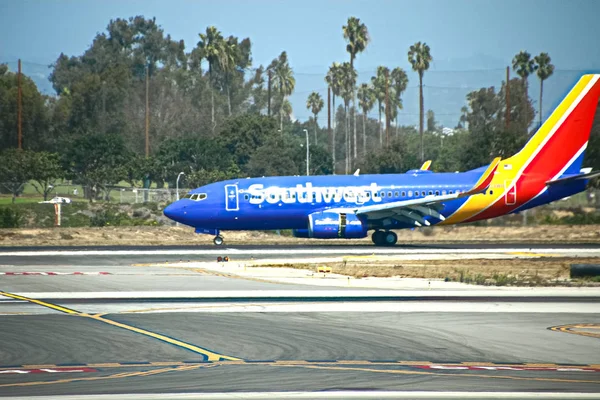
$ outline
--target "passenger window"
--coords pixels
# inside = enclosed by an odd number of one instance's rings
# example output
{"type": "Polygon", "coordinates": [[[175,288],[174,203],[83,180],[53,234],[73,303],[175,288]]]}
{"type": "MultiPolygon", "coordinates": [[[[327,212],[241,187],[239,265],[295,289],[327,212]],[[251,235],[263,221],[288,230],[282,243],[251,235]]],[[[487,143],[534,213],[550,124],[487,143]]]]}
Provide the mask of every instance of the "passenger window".
{"type": "Polygon", "coordinates": [[[383,192],[380,192],[380,196],[383,197],[385,197],[385,192],[381,191],[383,192]]]}
{"type": "Polygon", "coordinates": [[[390,190],[388,193],[388,197],[392,197],[392,193],[390,190]]]}
{"type": "Polygon", "coordinates": [[[447,194],[446,190],[442,190],[442,195],[446,195],[447,194]]]}
{"type": "Polygon", "coordinates": [[[244,198],[245,200],[249,200],[249,195],[247,194],[243,196],[245,197],[244,198]]]}
{"type": "Polygon", "coordinates": [[[490,190],[489,193],[491,195],[493,195],[493,190],[490,190]]]}
{"type": "Polygon", "coordinates": [[[412,191],[408,191],[408,197],[412,197],[413,196],[413,192],[412,191]]]}
{"type": "Polygon", "coordinates": [[[401,197],[406,197],[406,192],[404,191],[401,192],[401,197]]]}
{"type": "Polygon", "coordinates": [[[436,190],[435,193],[436,197],[437,196],[440,194],[439,190],[436,190]]]}
{"type": "Polygon", "coordinates": [[[430,190],[428,193],[428,195],[433,195],[433,191],[430,190]]]}
{"type": "Polygon", "coordinates": [[[395,197],[398,197],[399,196],[399,192],[397,190],[394,194],[395,197]]]}
{"type": "Polygon", "coordinates": [[[421,192],[422,196],[426,196],[426,192],[424,191],[421,192]]]}

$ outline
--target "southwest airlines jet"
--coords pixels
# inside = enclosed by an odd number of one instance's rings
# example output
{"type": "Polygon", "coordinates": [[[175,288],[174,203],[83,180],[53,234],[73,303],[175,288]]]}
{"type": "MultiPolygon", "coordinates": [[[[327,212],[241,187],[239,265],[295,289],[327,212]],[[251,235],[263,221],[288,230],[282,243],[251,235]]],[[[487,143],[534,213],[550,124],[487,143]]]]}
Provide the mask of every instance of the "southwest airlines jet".
{"type": "Polygon", "coordinates": [[[577,83],[541,127],[518,153],[507,159],[496,158],[487,166],[461,173],[435,173],[428,170],[428,162],[420,169],[401,174],[359,175],[358,171],[353,175],[268,177],[237,179],[214,183],[193,190],[182,199],[166,207],[163,213],[171,219],[195,228],[196,233],[212,234],[216,245],[223,244],[220,230],[268,230],[291,229],[296,237],[325,239],[334,238],[365,238],[371,229],[374,245],[389,246],[398,242],[394,230],[427,226],[457,224],[492,218],[521,211],[557,200],[585,190],[588,180],[600,173],[581,167],[600,96],[600,74],[582,76],[577,83]]]}

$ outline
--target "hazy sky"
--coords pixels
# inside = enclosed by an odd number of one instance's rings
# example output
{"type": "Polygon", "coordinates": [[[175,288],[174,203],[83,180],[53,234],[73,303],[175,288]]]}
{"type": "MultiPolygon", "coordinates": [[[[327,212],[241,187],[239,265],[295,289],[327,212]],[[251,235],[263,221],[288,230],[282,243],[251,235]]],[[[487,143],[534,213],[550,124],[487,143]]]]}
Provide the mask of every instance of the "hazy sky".
{"type": "MultiPolygon", "coordinates": [[[[359,55],[356,62],[360,81],[367,80],[378,65],[397,66],[410,70],[406,54],[409,46],[419,40],[430,45],[433,57],[432,71],[498,69],[508,66],[515,53],[524,49],[535,55],[542,51],[549,52],[558,70],[600,70],[600,0],[471,0],[420,0],[364,0],[347,1],[339,0],[223,0],[94,0],[0,0],[0,62],[14,62],[18,57],[29,63],[50,64],[62,52],[72,56],[82,54],[98,32],[103,32],[111,18],[139,15],[157,18],[157,22],[175,39],[183,39],[189,49],[198,42],[198,34],[211,24],[217,26],[224,35],[251,37],[254,65],[267,64],[283,50],[287,51],[298,80],[298,95],[306,98],[308,91],[324,89],[323,74],[333,61],[348,60],[341,28],[350,16],[357,16],[367,25],[372,40],[364,54],[359,55]],[[302,74],[315,75],[315,79],[302,79],[302,74]]],[[[413,84],[416,77],[408,72],[413,84]]]]}

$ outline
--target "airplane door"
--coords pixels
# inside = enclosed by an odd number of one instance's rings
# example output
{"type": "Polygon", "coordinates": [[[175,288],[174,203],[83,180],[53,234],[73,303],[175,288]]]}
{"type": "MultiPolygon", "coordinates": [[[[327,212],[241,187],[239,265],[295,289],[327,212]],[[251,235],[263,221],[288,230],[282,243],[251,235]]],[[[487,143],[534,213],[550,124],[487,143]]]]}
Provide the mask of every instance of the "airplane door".
{"type": "Polygon", "coordinates": [[[505,196],[505,204],[508,205],[513,205],[516,203],[517,199],[517,193],[516,184],[515,182],[514,186],[511,181],[505,181],[505,186],[510,188],[506,191],[505,196]],[[512,186],[509,187],[509,185],[512,185],[512,186]]]}
{"type": "Polygon", "coordinates": [[[238,189],[238,185],[225,185],[225,209],[228,211],[239,211],[238,189]]]}

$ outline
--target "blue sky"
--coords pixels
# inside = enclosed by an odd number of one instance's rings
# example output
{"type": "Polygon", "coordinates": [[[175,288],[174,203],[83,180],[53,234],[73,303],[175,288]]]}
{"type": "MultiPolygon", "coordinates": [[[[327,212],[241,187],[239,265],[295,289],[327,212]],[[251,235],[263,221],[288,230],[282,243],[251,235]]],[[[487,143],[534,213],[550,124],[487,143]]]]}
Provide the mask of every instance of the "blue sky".
{"type": "MultiPolygon", "coordinates": [[[[509,65],[514,54],[523,49],[535,54],[544,51],[549,53],[558,71],[548,82],[548,99],[543,101],[551,107],[581,71],[600,70],[600,2],[593,0],[503,0],[444,1],[440,0],[409,1],[399,0],[344,1],[340,0],[227,0],[223,1],[193,0],[0,0],[0,62],[12,63],[20,57],[32,70],[35,64],[50,64],[62,52],[72,56],[82,54],[98,32],[102,32],[111,18],[139,15],[157,18],[157,22],[175,39],[184,39],[189,50],[198,40],[198,34],[210,25],[215,25],[225,34],[252,38],[254,66],[267,64],[283,50],[287,51],[297,78],[296,94],[291,98],[296,116],[303,120],[309,115],[303,104],[310,91],[315,90],[325,94],[324,73],[333,61],[348,60],[341,29],[350,15],[360,18],[368,27],[372,40],[366,51],[358,56],[356,63],[360,81],[367,81],[378,65],[399,66],[409,71],[410,86],[405,95],[405,115],[401,117],[401,123],[413,123],[415,111],[414,86],[417,80],[407,61],[406,53],[409,46],[417,41],[425,41],[430,45],[434,61],[424,83],[430,86],[426,92],[426,108],[433,108],[448,125],[455,121],[466,92],[484,85],[498,85],[504,76],[502,69],[509,65]]],[[[532,79],[532,90],[536,90],[536,82],[532,79]]]]}

